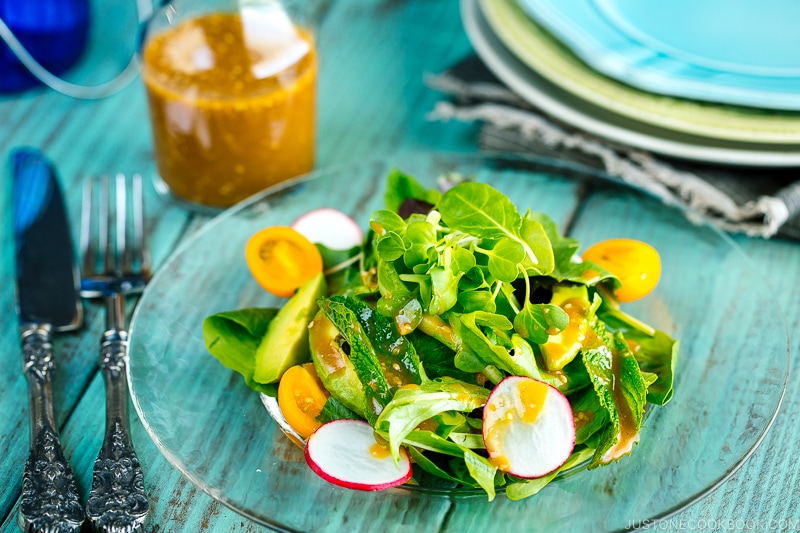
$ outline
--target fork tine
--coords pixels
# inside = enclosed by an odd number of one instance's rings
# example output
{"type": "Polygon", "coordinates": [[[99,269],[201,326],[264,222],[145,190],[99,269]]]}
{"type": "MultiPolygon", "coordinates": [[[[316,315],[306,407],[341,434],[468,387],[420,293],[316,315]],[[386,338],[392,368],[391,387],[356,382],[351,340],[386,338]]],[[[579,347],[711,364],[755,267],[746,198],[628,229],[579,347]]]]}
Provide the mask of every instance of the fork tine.
{"type": "Polygon", "coordinates": [[[132,206],[133,214],[133,228],[134,230],[132,251],[133,249],[134,259],[139,264],[139,269],[144,276],[149,277],[150,271],[150,261],[144,228],[143,199],[143,188],[142,177],[139,173],[132,176],[133,200],[132,206]]]}
{"type": "Polygon", "coordinates": [[[96,252],[96,236],[93,230],[97,225],[93,219],[93,191],[96,180],[94,176],[90,176],[84,183],[82,194],[81,225],[80,242],[80,255],[82,258],[82,277],[87,277],[95,274],[97,261],[96,252]]]}
{"type": "Polygon", "coordinates": [[[117,256],[116,271],[117,275],[133,273],[132,251],[127,241],[128,224],[127,207],[127,180],[123,174],[117,174],[115,179],[116,203],[116,252],[117,256]]]}
{"type": "Polygon", "coordinates": [[[99,254],[103,259],[103,263],[100,271],[105,274],[110,274],[115,272],[116,268],[114,250],[111,241],[111,234],[110,229],[113,223],[110,206],[111,193],[109,180],[107,176],[102,176],[100,183],[102,192],[99,201],[99,210],[101,222],[98,229],[99,233],[99,254]]]}

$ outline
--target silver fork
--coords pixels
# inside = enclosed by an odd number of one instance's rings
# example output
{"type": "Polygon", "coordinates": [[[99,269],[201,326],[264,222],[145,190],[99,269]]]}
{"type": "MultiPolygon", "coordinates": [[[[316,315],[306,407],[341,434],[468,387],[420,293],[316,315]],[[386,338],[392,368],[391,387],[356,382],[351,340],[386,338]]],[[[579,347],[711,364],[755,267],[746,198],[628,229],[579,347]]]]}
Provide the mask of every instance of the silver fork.
{"type": "Polygon", "coordinates": [[[104,441],[94,466],[92,487],[86,509],[87,518],[95,531],[116,533],[144,531],[148,519],[149,505],[144,488],[142,471],[130,437],[128,410],[128,386],[126,373],[128,342],[125,309],[125,295],[141,293],[150,277],[150,262],[144,240],[142,176],[134,175],[131,181],[132,200],[129,208],[127,180],[124,175],[116,175],[113,188],[108,177],[87,179],[83,193],[81,240],[82,270],[81,295],[86,298],[104,298],[106,310],[106,328],[101,340],[100,365],[106,387],[106,424],[104,441]]]}

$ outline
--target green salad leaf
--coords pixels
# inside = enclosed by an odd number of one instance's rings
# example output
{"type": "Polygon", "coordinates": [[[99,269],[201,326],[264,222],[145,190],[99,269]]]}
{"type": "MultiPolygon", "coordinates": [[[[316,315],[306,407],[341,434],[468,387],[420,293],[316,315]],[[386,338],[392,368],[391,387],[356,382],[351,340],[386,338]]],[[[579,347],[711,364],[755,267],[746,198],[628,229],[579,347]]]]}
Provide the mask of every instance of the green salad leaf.
{"type": "Polygon", "coordinates": [[[602,323],[595,323],[594,330],[601,343],[596,347],[584,350],[583,360],[591,379],[600,404],[605,410],[610,423],[605,425],[589,468],[615,461],[631,452],[632,448],[638,441],[646,400],[646,384],[638,365],[621,333],[610,334],[602,323]]]}
{"type": "Polygon", "coordinates": [[[208,351],[226,367],[237,372],[242,375],[248,387],[274,396],[276,392],[275,386],[258,383],[253,378],[256,362],[256,351],[267,331],[270,323],[277,313],[278,309],[264,308],[245,308],[236,310],[222,312],[206,317],[203,323],[203,332],[205,344],[208,351]]]}
{"type": "MultiPolygon", "coordinates": [[[[558,477],[583,468],[599,468],[631,453],[638,441],[646,408],[667,404],[672,397],[679,342],[622,309],[614,294],[621,284],[615,275],[580,257],[580,241],[560,232],[553,218],[532,209],[521,213],[510,199],[491,186],[454,175],[446,192],[425,188],[411,176],[396,169],[389,174],[385,208],[372,212],[363,246],[339,252],[322,248],[329,292],[318,300],[320,312],[308,331],[315,370],[330,394],[317,421],[362,417],[371,424],[379,442],[386,442],[395,461],[404,447],[414,463],[414,481],[428,486],[481,488],[491,501],[501,489],[512,501],[533,496],[558,477]],[[571,454],[563,466],[537,479],[518,479],[496,458],[490,459],[484,439],[483,409],[495,386],[509,376],[522,376],[547,383],[566,396],[577,432],[571,454]]],[[[275,314],[275,309],[246,309],[211,315],[203,324],[208,350],[226,366],[242,374],[248,386],[266,393],[275,389],[253,382],[253,355],[275,314]]]]}
{"type": "Polygon", "coordinates": [[[470,412],[483,406],[488,398],[489,391],[483,387],[445,378],[442,379],[427,381],[418,386],[406,386],[397,390],[393,399],[389,402],[373,425],[378,433],[388,440],[392,455],[397,461],[400,446],[405,437],[424,421],[444,412],[452,410],[466,412],[470,412]]]}
{"type": "Polygon", "coordinates": [[[635,347],[632,351],[642,371],[655,374],[657,380],[647,388],[647,401],[654,404],[663,405],[669,401],[673,394],[673,382],[679,347],[679,342],[673,339],[663,331],[655,331],[652,336],[637,330],[624,331],[625,338],[632,342],[635,347]]]}

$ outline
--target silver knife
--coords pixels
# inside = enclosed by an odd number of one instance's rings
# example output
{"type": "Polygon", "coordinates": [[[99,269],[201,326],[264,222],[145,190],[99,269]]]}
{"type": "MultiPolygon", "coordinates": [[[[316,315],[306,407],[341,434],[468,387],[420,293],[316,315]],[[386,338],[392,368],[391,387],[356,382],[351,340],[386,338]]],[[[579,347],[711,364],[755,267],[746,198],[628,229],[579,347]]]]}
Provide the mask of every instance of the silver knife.
{"type": "Polygon", "coordinates": [[[30,454],[24,468],[22,494],[18,515],[18,524],[24,532],[70,532],[79,530],[85,518],[72,468],[63,453],[54,416],[51,386],[51,373],[54,367],[52,333],[76,329],[82,325],[83,315],[79,293],[79,279],[65,206],[55,173],[49,162],[36,149],[20,148],[11,153],[10,163],[13,180],[13,222],[16,250],[17,307],[23,356],[23,369],[28,382],[30,421],[30,454]]]}

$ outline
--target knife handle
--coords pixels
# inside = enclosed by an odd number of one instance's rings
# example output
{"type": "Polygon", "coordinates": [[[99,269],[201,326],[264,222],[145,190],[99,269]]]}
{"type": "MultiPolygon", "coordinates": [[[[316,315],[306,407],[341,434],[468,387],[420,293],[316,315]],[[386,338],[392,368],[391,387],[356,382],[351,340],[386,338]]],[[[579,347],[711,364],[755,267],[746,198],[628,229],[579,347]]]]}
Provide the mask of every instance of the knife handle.
{"type": "Polygon", "coordinates": [[[106,387],[106,427],[104,441],[94,466],[93,484],[87,505],[87,516],[95,531],[113,533],[130,533],[143,531],[146,526],[149,512],[149,505],[146,495],[141,467],[130,437],[128,411],[128,388],[126,372],[127,360],[127,331],[109,328],[104,334],[101,346],[100,364],[106,387]]]}
{"type": "Polygon", "coordinates": [[[85,514],[81,505],[73,471],[62,450],[55,421],[50,377],[53,366],[53,347],[48,326],[43,325],[23,326],[21,335],[25,374],[28,382],[31,438],[31,451],[24,468],[21,500],[18,515],[18,525],[24,532],[42,532],[49,531],[70,532],[79,530],[84,520],[85,514]]]}

